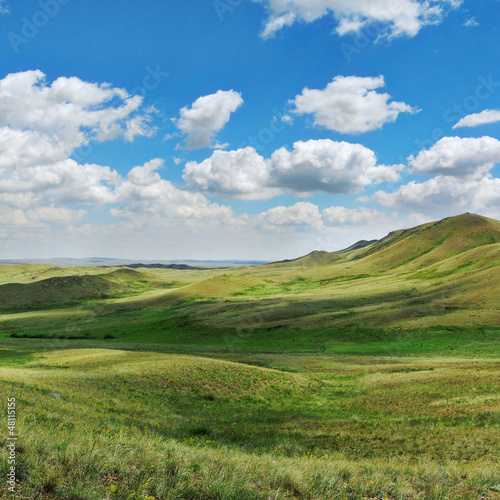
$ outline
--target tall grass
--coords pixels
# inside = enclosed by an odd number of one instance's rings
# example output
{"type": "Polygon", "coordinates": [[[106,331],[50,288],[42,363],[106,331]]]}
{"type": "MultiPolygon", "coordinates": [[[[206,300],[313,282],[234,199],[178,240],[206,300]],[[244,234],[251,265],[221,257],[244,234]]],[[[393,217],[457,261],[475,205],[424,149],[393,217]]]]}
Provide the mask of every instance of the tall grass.
{"type": "MultiPolygon", "coordinates": [[[[450,358],[346,358],[304,355],[268,355],[246,361],[264,363],[269,369],[197,357],[91,349],[58,351],[18,356],[18,364],[0,368],[0,391],[16,398],[19,411],[18,498],[98,499],[269,499],[344,499],[375,498],[464,499],[479,498],[499,483],[498,448],[498,363],[492,360],[462,360],[450,358]]],[[[2,456],[2,473],[7,471],[6,458],[2,456]]]]}

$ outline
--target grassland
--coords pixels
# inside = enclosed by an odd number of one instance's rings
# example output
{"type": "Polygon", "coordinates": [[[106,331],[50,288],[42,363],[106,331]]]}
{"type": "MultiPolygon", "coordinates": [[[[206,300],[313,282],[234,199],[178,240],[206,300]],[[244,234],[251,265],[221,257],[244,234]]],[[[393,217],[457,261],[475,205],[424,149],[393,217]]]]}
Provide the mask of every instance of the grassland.
{"type": "MultiPolygon", "coordinates": [[[[59,269],[48,266],[0,266],[0,391],[15,398],[18,406],[18,490],[13,496],[1,485],[2,498],[133,499],[461,499],[500,498],[499,407],[500,223],[469,214],[393,234],[380,241],[357,245],[345,253],[314,253],[301,259],[252,268],[192,270],[100,268],[59,269]]],[[[6,475],[8,463],[2,455],[0,470],[6,475]]],[[[0,432],[1,446],[7,442],[0,432]]]]}

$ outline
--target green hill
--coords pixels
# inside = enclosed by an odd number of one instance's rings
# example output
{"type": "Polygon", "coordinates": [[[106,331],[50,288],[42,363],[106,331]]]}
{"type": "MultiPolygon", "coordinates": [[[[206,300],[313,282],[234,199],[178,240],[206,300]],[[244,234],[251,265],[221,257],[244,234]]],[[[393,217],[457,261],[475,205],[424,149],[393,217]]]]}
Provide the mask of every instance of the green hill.
{"type": "Polygon", "coordinates": [[[130,288],[97,276],[67,276],[59,278],[51,278],[27,284],[13,283],[0,286],[0,311],[13,311],[52,308],[75,303],[86,300],[107,298],[121,292],[126,292],[130,288]]]}
{"type": "Polygon", "coordinates": [[[455,217],[451,217],[435,222],[422,225],[406,230],[396,231],[372,245],[363,252],[354,257],[358,260],[367,259],[371,268],[386,271],[405,265],[414,269],[429,266],[448,258],[475,248],[500,242],[500,222],[473,214],[464,214],[455,217]]]}
{"type": "MultiPolygon", "coordinates": [[[[340,252],[313,252],[300,258],[261,266],[202,271],[169,269],[85,268],[85,276],[76,269],[45,268],[25,266],[0,268],[0,277],[5,283],[11,272],[11,283],[0,286],[0,312],[9,312],[53,309],[90,300],[99,300],[99,315],[113,317],[113,329],[119,332],[124,330],[120,323],[125,310],[134,318],[134,340],[147,336],[160,340],[177,328],[188,333],[199,327],[203,336],[210,330],[213,338],[240,329],[245,325],[257,324],[259,330],[268,329],[278,332],[282,329],[317,329],[326,336],[329,329],[368,325],[379,328],[415,328],[448,325],[496,325],[500,320],[500,268],[500,222],[473,214],[465,214],[395,232],[378,241],[361,241],[340,252]],[[149,313],[154,318],[146,321],[149,313]]],[[[100,337],[104,327],[95,319],[82,327],[100,337]]],[[[9,320],[9,331],[23,333],[26,325],[9,320]]],[[[59,318],[43,329],[58,332],[59,318]]],[[[132,332],[132,324],[125,330],[132,332]]]]}
{"type": "MultiPolygon", "coordinates": [[[[378,241],[361,241],[339,252],[313,252],[297,259],[262,266],[199,271],[161,268],[60,268],[24,265],[0,266],[0,303],[0,390],[19,403],[19,498],[164,499],[197,498],[257,499],[280,498],[447,499],[494,498],[498,490],[498,448],[500,286],[500,222],[471,214],[466,214],[395,232],[378,241]]],[[[6,454],[0,468],[8,471],[6,454]]]]}

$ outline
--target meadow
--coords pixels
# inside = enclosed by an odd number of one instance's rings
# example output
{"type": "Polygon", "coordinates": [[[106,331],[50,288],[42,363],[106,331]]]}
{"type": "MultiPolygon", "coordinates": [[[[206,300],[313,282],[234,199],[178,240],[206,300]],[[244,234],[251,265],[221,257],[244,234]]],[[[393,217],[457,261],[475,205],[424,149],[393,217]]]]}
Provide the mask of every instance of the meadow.
{"type": "MultiPolygon", "coordinates": [[[[17,418],[16,494],[0,485],[2,498],[93,499],[463,499],[500,498],[499,434],[500,380],[499,339],[500,223],[469,214],[393,234],[379,242],[364,242],[342,253],[317,252],[296,260],[255,267],[191,270],[87,267],[62,269],[41,265],[0,266],[0,389],[3,396],[16,398],[17,418]]],[[[10,466],[4,453],[0,466],[4,478],[10,466]]],[[[7,444],[7,423],[0,435],[1,447],[7,444]]]]}

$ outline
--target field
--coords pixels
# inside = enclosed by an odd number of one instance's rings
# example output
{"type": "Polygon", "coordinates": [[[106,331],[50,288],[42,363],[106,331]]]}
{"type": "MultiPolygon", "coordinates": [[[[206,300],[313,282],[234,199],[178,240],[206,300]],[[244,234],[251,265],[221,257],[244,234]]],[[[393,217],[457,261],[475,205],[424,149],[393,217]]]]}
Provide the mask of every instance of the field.
{"type": "MultiPolygon", "coordinates": [[[[0,388],[3,395],[17,399],[17,492],[12,495],[2,483],[2,498],[108,499],[463,499],[500,498],[499,417],[500,222],[468,214],[393,234],[378,242],[364,242],[345,252],[320,252],[292,261],[247,268],[190,270],[87,267],[62,269],[41,265],[0,266],[0,388]]],[[[2,476],[9,470],[6,455],[2,455],[2,476]]],[[[6,424],[0,442],[7,445],[6,424]]]]}

